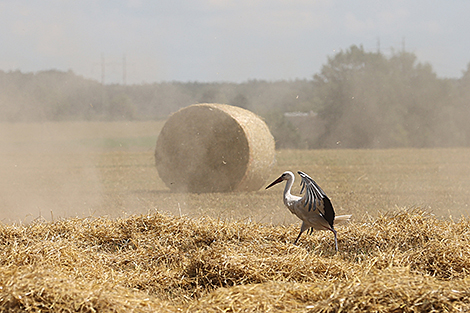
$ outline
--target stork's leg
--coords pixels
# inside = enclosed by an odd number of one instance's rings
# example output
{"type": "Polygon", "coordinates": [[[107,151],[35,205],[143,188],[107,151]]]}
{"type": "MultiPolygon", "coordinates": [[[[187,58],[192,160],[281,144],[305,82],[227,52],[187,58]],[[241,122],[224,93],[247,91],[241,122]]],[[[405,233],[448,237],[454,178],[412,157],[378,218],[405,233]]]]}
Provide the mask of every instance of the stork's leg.
{"type": "Polygon", "coordinates": [[[301,236],[303,232],[309,228],[305,222],[304,221],[301,226],[301,228],[300,232],[298,236],[294,242],[294,246],[295,245],[301,236]]]}
{"type": "Polygon", "coordinates": [[[301,236],[303,232],[302,228],[298,236],[294,242],[293,244],[296,245],[301,236]]]}
{"type": "Polygon", "coordinates": [[[338,250],[337,235],[337,231],[333,228],[329,229],[334,233],[335,249],[337,253],[338,250]]]}

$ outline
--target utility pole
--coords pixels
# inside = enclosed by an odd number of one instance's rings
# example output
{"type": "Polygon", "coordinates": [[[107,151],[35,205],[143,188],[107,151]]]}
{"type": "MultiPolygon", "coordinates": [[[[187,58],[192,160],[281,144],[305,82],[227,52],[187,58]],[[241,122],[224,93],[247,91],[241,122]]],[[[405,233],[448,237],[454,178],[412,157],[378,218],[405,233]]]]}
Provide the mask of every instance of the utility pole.
{"type": "Polygon", "coordinates": [[[101,56],[101,102],[102,110],[106,105],[106,99],[105,80],[105,60],[104,53],[102,53],[101,56]]]}
{"type": "Polygon", "coordinates": [[[123,83],[124,87],[126,85],[127,67],[126,59],[126,55],[124,53],[123,58],[122,64],[123,68],[123,83]]]}
{"type": "Polygon", "coordinates": [[[104,87],[105,81],[105,60],[104,53],[102,53],[101,56],[101,83],[104,87]]]}
{"type": "Polygon", "coordinates": [[[96,63],[93,65],[100,65],[101,69],[101,84],[104,86],[106,82],[106,74],[111,75],[116,72],[115,71],[116,67],[117,66],[121,67],[122,71],[122,83],[123,85],[127,85],[127,70],[128,64],[126,54],[123,54],[122,60],[121,62],[117,61],[110,61],[106,62],[105,56],[104,53],[101,53],[101,61],[100,63],[96,63]],[[106,67],[108,67],[108,72],[107,74],[106,67]],[[109,68],[111,68],[110,72],[109,68]]]}

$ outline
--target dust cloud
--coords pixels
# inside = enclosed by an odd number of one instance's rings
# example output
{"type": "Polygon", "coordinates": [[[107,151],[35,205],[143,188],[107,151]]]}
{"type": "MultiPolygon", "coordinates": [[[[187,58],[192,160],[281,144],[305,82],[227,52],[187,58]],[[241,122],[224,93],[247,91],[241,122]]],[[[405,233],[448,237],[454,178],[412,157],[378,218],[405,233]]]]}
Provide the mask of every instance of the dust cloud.
{"type": "Polygon", "coordinates": [[[155,177],[155,169],[143,163],[133,164],[134,156],[152,162],[152,150],[147,147],[154,142],[160,129],[160,124],[155,122],[136,122],[132,123],[120,122],[111,123],[75,122],[49,123],[34,123],[0,124],[0,174],[1,178],[0,197],[0,222],[28,222],[38,218],[50,219],[75,216],[80,217],[105,214],[116,215],[128,202],[127,186],[122,182],[140,178],[132,172],[147,172],[155,177]],[[118,158],[122,158],[122,154],[127,155],[130,161],[123,164],[118,158]],[[111,195],[118,194],[117,198],[111,195]]]}
{"type": "Polygon", "coordinates": [[[157,138],[164,122],[128,122],[114,122],[0,123],[0,177],[0,223],[28,223],[37,219],[54,220],[72,217],[96,217],[100,216],[119,217],[135,214],[145,214],[156,211],[169,213],[178,216],[186,215],[191,217],[204,216],[225,219],[242,219],[272,223],[292,223],[297,221],[283,206],[280,195],[275,197],[263,191],[247,193],[215,193],[193,194],[171,192],[158,175],[154,155],[157,138]]]}
{"type": "MultiPolygon", "coordinates": [[[[171,192],[158,175],[154,156],[155,144],[164,122],[50,122],[46,123],[32,123],[0,124],[0,222],[6,223],[17,222],[28,223],[40,217],[48,220],[72,217],[105,216],[114,217],[132,214],[145,214],[155,210],[169,212],[174,215],[200,216],[224,219],[237,219],[278,224],[289,224],[299,222],[282,204],[282,187],[266,191],[193,194],[171,192]]],[[[438,216],[452,216],[458,219],[461,215],[468,216],[470,201],[470,149],[465,148],[449,149],[398,149],[280,150],[276,152],[277,162],[271,172],[270,182],[287,169],[304,171],[314,177],[331,198],[338,214],[353,214],[358,220],[367,212],[371,214],[396,208],[419,206],[430,210],[438,216]]],[[[293,192],[297,195],[300,191],[296,182],[293,192]]]]}

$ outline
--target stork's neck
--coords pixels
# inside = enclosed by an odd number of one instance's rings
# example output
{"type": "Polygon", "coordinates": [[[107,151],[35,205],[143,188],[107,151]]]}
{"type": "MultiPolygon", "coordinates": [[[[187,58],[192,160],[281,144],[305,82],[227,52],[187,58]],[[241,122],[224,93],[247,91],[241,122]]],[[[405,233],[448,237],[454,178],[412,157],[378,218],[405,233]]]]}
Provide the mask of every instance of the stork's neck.
{"type": "Polygon", "coordinates": [[[287,181],[285,186],[284,193],[284,202],[286,206],[289,206],[293,199],[291,192],[291,189],[293,185],[294,181],[294,176],[291,176],[287,181]]]}

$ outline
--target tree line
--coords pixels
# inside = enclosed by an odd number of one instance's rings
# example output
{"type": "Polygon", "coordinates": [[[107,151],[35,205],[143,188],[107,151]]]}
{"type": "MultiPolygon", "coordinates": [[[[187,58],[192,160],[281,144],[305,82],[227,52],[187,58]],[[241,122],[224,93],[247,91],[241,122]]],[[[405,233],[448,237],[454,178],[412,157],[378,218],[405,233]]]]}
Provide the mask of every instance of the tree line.
{"type": "Polygon", "coordinates": [[[366,52],[362,46],[353,46],[328,58],[322,69],[309,80],[273,81],[252,80],[241,83],[219,82],[210,83],[188,82],[168,82],[134,85],[103,85],[96,81],[84,78],[70,71],[66,72],[53,70],[30,73],[0,71],[0,122],[33,122],[75,120],[133,120],[166,119],[171,113],[191,104],[208,102],[225,103],[245,108],[258,114],[265,119],[273,134],[278,148],[365,148],[470,146],[470,64],[459,79],[438,78],[430,64],[419,62],[413,53],[402,51],[394,52],[390,57],[378,52],[366,52]]]}

